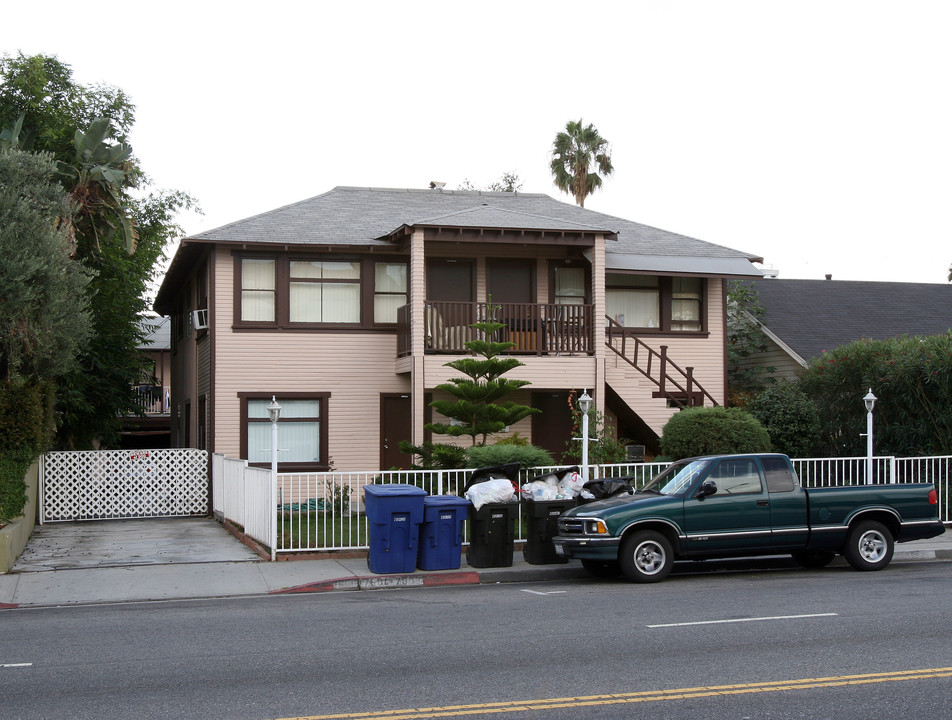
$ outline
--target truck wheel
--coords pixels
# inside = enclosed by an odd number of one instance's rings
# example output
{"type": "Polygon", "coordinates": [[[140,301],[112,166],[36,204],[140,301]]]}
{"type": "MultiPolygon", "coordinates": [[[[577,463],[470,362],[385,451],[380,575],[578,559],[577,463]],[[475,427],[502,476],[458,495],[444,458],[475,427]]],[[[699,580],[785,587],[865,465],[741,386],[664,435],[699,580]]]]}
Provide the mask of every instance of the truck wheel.
{"type": "Polygon", "coordinates": [[[592,576],[598,578],[613,578],[621,575],[621,569],[618,561],[603,561],[599,560],[583,559],[581,563],[584,569],[592,576]]]}
{"type": "Polygon", "coordinates": [[[619,558],[621,570],[630,581],[642,583],[658,582],[666,578],[672,569],[673,559],[673,549],[666,537],[660,533],[644,529],[629,536],[622,542],[619,558]]]}
{"type": "Polygon", "coordinates": [[[807,568],[822,568],[827,566],[835,557],[835,553],[827,551],[817,550],[802,550],[792,552],[793,559],[801,566],[807,568]]]}
{"type": "Polygon", "coordinates": [[[872,571],[882,569],[888,565],[893,555],[894,547],[894,540],[889,530],[882,524],[876,521],[863,521],[852,528],[848,535],[844,553],[847,560],[852,567],[861,571],[872,571]]]}

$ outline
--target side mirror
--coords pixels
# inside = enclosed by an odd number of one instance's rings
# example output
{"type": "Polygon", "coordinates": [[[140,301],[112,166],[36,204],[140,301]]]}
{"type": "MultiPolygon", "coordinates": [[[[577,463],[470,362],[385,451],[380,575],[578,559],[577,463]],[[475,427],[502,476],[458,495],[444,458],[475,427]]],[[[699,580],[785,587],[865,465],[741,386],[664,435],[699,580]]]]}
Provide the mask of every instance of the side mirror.
{"type": "Polygon", "coordinates": [[[717,493],[717,486],[715,481],[709,479],[704,481],[695,495],[696,498],[701,499],[717,493]]]}

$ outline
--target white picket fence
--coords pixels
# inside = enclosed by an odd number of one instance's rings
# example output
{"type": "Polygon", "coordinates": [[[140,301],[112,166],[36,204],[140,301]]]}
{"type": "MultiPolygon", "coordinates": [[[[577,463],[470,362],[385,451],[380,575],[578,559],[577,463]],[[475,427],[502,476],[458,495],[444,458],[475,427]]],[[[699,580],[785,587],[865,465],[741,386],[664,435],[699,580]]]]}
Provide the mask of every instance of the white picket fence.
{"type": "MultiPolygon", "coordinates": [[[[272,488],[270,470],[248,466],[248,462],[214,455],[212,461],[213,504],[216,515],[242,526],[245,533],[271,549],[272,554],[314,551],[368,550],[366,529],[367,521],[363,511],[363,489],[367,484],[396,483],[415,485],[434,495],[449,494],[460,495],[473,470],[339,472],[278,474],[276,487],[272,488]]],[[[950,494],[952,456],[911,458],[874,457],[872,479],[874,484],[928,482],[934,483],[938,490],[940,520],[952,524],[952,498],[950,494]]],[[[804,487],[863,484],[867,479],[866,457],[793,459],[794,466],[804,487]]],[[[589,478],[628,477],[635,488],[640,488],[669,463],[641,463],[589,466],[589,478]]],[[[554,468],[536,468],[521,474],[519,483],[562,467],[554,468]]],[[[518,540],[526,539],[520,518],[516,528],[518,540]]]]}

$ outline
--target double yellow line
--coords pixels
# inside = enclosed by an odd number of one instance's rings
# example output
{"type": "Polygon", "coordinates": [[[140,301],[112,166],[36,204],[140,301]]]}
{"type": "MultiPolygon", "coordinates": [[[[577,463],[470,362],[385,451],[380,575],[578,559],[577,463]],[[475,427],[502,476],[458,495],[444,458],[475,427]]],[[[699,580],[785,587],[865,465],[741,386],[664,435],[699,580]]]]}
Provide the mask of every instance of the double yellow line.
{"type": "Polygon", "coordinates": [[[877,683],[952,677],[952,667],[945,667],[881,673],[838,676],[728,685],[683,688],[652,691],[488,703],[357,713],[349,713],[286,718],[281,720],[414,720],[420,718],[462,717],[488,714],[521,712],[673,700],[720,696],[871,684],[877,683]]]}

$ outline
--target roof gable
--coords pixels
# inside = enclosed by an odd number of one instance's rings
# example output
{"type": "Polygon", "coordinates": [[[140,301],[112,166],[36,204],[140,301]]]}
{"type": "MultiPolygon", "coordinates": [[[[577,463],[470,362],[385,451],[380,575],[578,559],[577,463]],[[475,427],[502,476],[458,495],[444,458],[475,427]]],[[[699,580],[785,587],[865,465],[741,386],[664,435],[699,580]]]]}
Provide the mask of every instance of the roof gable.
{"type": "Polygon", "coordinates": [[[878,340],[905,335],[920,336],[943,334],[952,329],[952,286],[939,284],[857,281],[763,279],[754,282],[764,312],[759,319],[768,330],[807,362],[833,348],[864,338],[878,340]]]}

